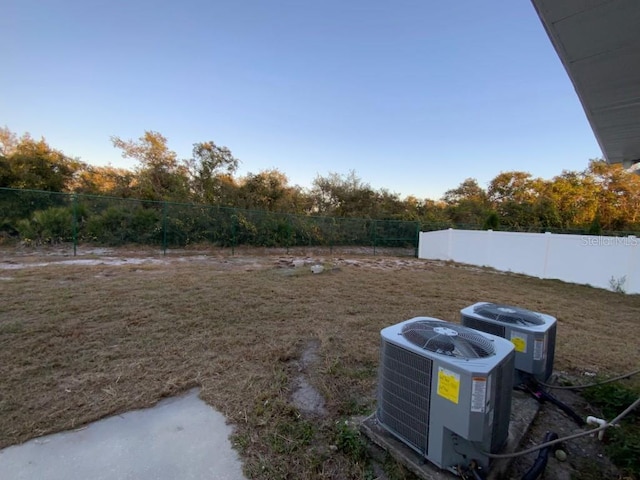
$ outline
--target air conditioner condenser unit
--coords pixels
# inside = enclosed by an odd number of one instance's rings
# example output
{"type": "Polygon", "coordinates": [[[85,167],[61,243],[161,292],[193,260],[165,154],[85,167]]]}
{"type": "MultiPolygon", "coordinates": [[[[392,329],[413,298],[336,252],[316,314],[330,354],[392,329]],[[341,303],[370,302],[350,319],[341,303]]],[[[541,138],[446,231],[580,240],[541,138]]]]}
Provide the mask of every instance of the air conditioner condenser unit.
{"type": "Polygon", "coordinates": [[[419,454],[440,468],[458,473],[458,467],[467,465],[473,459],[483,468],[488,469],[490,460],[483,452],[498,453],[507,441],[510,418],[515,346],[503,338],[430,317],[417,317],[386,328],[381,331],[381,345],[379,375],[377,419],[380,425],[419,454]]]}
{"type": "Polygon", "coordinates": [[[552,375],[554,362],[557,324],[556,318],[550,315],[532,311],[518,307],[486,302],[480,302],[461,310],[461,323],[465,326],[502,337],[512,342],[515,348],[515,360],[514,383],[517,385],[526,381],[529,375],[544,382],[552,375]]]}

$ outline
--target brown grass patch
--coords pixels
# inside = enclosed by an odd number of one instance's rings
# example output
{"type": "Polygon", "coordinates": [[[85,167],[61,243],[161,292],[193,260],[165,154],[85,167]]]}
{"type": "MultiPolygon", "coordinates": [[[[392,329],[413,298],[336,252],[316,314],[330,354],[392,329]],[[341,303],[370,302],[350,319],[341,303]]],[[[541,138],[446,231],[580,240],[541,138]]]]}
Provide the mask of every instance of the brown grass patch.
{"type": "Polygon", "coordinates": [[[202,398],[223,412],[236,429],[233,441],[244,458],[246,474],[252,478],[361,478],[365,463],[329,446],[338,443],[337,421],[374,408],[380,328],[421,314],[458,322],[460,308],[482,300],[508,303],[556,315],[559,321],[556,369],[580,373],[585,370],[606,374],[623,373],[638,366],[640,296],[627,296],[588,287],[405,258],[379,257],[323,258],[325,272],[314,276],[307,267],[291,268],[292,257],[265,256],[249,258],[205,257],[188,261],[171,258],[164,262],[123,265],[54,265],[1,271],[0,308],[0,448],[40,435],[75,427],[110,414],[149,405],[194,385],[202,386],[202,398]],[[314,418],[299,413],[290,402],[292,385],[300,373],[295,364],[311,341],[317,346],[317,363],[304,366],[310,381],[325,398],[328,416],[314,418]]]}

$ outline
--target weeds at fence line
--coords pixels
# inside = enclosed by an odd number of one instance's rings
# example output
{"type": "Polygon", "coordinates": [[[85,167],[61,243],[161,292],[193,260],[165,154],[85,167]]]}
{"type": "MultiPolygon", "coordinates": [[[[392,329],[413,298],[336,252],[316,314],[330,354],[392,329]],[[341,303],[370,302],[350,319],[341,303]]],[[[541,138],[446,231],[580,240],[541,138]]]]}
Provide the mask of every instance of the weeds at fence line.
{"type": "Polygon", "coordinates": [[[89,195],[1,188],[0,193],[0,233],[4,238],[19,241],[24,245],[41,245],[72,244],[74,256],[78,246],[88,244],[110,246],[135,245],[155,246],[166,254],[167,249],[206,244],[234,249],[239,246],[288,248],[299,247],[371,247],[374,254],[381,248],[399,248],[417,255],[419,223],[413,221],[326,217],[247,210],[220,206],[150,201],[89,195]]]}

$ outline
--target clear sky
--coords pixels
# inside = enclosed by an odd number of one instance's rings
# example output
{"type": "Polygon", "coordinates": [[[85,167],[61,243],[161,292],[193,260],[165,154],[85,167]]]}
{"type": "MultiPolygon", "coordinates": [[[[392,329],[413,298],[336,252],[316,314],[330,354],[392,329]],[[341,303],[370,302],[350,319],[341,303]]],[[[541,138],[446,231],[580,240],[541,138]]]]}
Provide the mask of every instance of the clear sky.
{"type": "Polygon", "coordinates": [[[19,134],[28,131],[35,137],[44,136],[52,146],[93,165],[135,166],[111,146],[110,135],[136,139],[147,129],[161,132],[181,158],[190,157],[192,143],[210,140],[228,147],[241,161],[239,175],[277,167],[295,184],[308,188],[316,176],[354,171],[365,183],[400,194],[435,199],[470,176],[484,186],[502,170],[523,170],[548,179],[566,170],[583,170],[590,159],[602,155],[571,84],[529,0],[202,0],[0,0],[0,44],[3,48],[0,82],[0,122],[19,134]]]}

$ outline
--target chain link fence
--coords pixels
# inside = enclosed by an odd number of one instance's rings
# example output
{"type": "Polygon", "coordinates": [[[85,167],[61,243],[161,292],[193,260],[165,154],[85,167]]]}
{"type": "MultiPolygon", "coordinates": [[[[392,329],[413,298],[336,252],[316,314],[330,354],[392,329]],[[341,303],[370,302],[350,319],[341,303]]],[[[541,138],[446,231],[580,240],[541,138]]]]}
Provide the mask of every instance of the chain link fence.
{"type": "Polygon", "coordinates": [[[247,210],[217,206],[150,201],[79,194],[0,188],[0,243],[31,246],[56,245],[73,249],[73,255],[81,248],[132,246],[146,246],[166,253],[172,249],[213,246],[233,249],[242,246],[276,248],[317,247],[329,248],[359,247],[363,253],[376,253],[392,249],[393,253],[417,256],[420,222],[310,216],[247,210]]]}
{"type": "MultiPolygon", "coordinates": [[[[351,249],[360,253],[391,253],[395,255],[417,256],[419,232],[449,229],[480,230],[482,226],[447,222],[429,223],[413,221],[385,220],[298,215],[206,205],[148,201],[136,199],[18,189],[0,188],[0,245],[42,246],[51,245],[72,250],[75,255],[79,248],[112,247],[143,247],[166,253],[175,249],[216,247],[230,248],[233,253],[237,247],[281,248],[287,251],[298,248],[351,249]]],[[[564,229],[535,227],[509,228],[501,226],[495,230],[505,231],[565,233],[583,235],[593,233],[587,228],[564,229]]],[[[612,236],[640,235],[637,231],[605,231],[598,234],[612,236]]]]}

